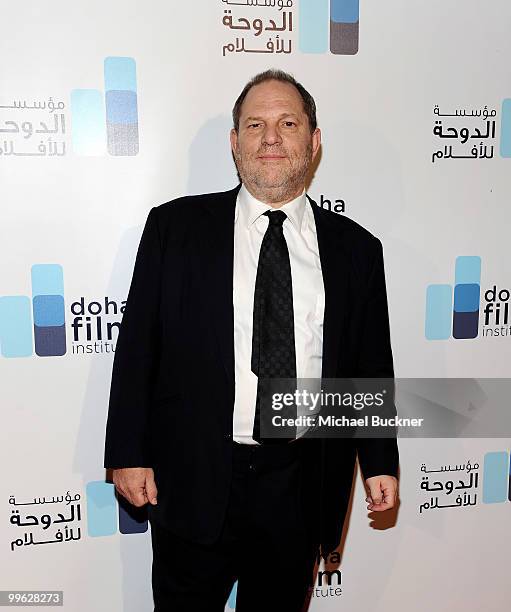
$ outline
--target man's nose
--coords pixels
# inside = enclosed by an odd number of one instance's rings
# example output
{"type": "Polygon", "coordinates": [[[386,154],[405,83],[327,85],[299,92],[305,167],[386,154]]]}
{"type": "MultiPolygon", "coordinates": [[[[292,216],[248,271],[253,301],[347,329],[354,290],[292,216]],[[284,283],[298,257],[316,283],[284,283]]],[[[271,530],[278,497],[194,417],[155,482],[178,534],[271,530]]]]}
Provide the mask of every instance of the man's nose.
{"type": "Polygon", "coordinates": [[[282,138],[277,125],[266,125],[266,127],[263,136],[263,143],[269,145],[282,144],[282,138]]]}

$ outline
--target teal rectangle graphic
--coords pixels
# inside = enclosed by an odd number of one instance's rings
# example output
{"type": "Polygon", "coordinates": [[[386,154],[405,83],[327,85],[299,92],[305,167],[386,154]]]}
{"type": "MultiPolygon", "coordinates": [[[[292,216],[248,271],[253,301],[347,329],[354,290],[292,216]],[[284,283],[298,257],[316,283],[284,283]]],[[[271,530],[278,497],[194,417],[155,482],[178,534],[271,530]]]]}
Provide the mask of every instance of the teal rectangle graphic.
{"type": "Polygon", "coordinates": [[[464,284],[479,284],[481,276],[481,257],[477,256],[457,256],[455,264],[455,285],[464,284]]]}
{"type": "Polygon", "coordinates": [[[31,299],[27,296],[5,296],[0,298],[0,349],[1,355],[7,358],[26,357],[33,355],[33,331],[31,299]]]}
{"type": "Polygon", "coordinates": [[[483,470],[483,502],[488,504],[491,503],[499,503],[507,501],[508,494],[509,474],[509,454],[504,451],[500,452],[490,452],[485,454],[483,470]]]}
{"type": "Polygon", "coordinates": [[[63,269],[60,264],[36,264],[31,267],[32,289],[32,298],[35,352],[39,356],[63,356],[66,352],[65,313],[63,269]]]}
{"type": "Polygon", "coordinates": [[[106,57],[104,61],[104,71],[105,91],[118,90],[125,90],[137,92],[136,75],[136,64],[134,59],[130,57],[106,57]]]}
{"type": "Polygon", "coordinates": [[[128,156],[137,155],[139,151],[138,116],[138,111],[136,79],[136,64],[134,59],[129,57],[106,57],[104,63],[105,94],[106,114],[107,142],[108,151],[111,155],[120,156],[128,156]]]}
{"type": "Polygon", "coordinates": [[[511,99],[504,99],[502,104],[501,121],[501,129],[500,152],[501,156],[505,158],[511,157],[511,99]]]}
{"type": "Polygon", "coordinates": [[[117,518],[118,514],[115,494],[114,485],[103,481],[93,481],[88,483],[86,487],[87,507],[87,516],[88,534],[93,537],[104,536],[108,536],[117,533],[117,518]]]}
{"type": "Polygon", "coordinates": [[[64,292],[63,269],[61,265],[57,264],[36,264],[31,267],[32,296],[57,295],[64,296],[64,292]]]}
{"type": "Polygon", "coordinates": [[[91,89],[76,89],[71,91],[72,140],[73,150],[77,155],[92,156],[100,156],[105,154],[106,150],[106,134],[104,97],[102,91],[91,89]]]}
{"type": "Polygon", "coordinates": [[[427,287],[426,300],[425,335],[428,340],[436,340],[447,339],[451,336],[453,296],[452,286],[445,284],[432,284],[427,287]]]}
{"type": "Polygon", "coordinates": [[[356,23],[359,19],[359,0],[331,0],[330,5],[330,20],[336,23],[356,23]]]}
{"type": "Polygon", "coordinates": [[[329,45],[329,0],[300,0],[299,7],[299,48],[301,52],[308,53],[323,53],[327,52],[329,45]]]}

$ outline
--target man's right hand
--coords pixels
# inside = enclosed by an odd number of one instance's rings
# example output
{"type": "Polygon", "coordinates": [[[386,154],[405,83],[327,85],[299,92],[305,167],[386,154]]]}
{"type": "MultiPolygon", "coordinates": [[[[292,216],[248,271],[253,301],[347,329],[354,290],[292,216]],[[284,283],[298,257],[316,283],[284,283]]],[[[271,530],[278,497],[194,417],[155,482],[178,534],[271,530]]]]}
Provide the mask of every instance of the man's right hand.
{"type": "Polygon", "coordinates": [[[132,468],[121,468],[113,470],[113,482],[118,492],[130,502],[134,506],[140,507],[148,503],[155,505],[157,504],[157,489],[154,478],[154,473],[152,468],[138,467],[132,468]]]}

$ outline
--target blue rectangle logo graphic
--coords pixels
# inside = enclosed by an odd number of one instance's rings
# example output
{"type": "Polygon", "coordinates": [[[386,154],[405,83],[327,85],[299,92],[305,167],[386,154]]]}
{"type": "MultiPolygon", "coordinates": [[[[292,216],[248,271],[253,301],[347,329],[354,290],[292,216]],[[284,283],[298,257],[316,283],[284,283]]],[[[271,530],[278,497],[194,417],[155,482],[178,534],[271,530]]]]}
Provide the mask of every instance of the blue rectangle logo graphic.
{"type": "Polygon", "coordinates": [[[481,258],[478,256],[460,256],[456,258],[455,269],[455,285],[464,284],[479,284],[481,276],[481,258]]]}
{"type": "Polygon", "coordinates": [[[502,103],[501,124],[500,153],[502,157],[507,158],[511,157],[511,99],[504,99],[502,103]]]}
{"type": "Polygon", "coordinates": [[[450,284],[435,284],[427,286],[426,299],[425,335],[428,340],[435,340],[448,339],[451,335],[457,339],[469,339],[477,337],[479,329],[480,290],[481,268],[481,258],[477,256],[460,256],[456,258],[454,290],[450,284]]]}
{"type": "Polygon", "coordinates": [[[481,272],[481,258],[477,256],[460,256],[456,258],[455,271],[454,307],[453,312],[453,337],[457,339],[471,339],[477,337],[478,333],[479,309],[480,280],[481,272]]]}
{"type": "Polygon", "coordinates": [[[329,49],[332,54],[353,55],[358,52],[359,38],[359,0],[300,0],[299,7],[299,50],[305,53],[326,53],[329,49]]]}
{"type": "Polygon", "coordinates": [[[32,280],[32,296],[34,331],[35,351],[38,356],[63,356],[66,352],[65,311],[63,273],[62,267],[57,264],[37,264],[32,266],[31,272],[32,280]]]}
{"type": "Polygon", "coordinates": [[[136,77],[136,65],[134,59],[129,57],[106,57],[104,63],[106,114],[108,152],[112,155],[118,155],[125,156],[138,154],[139,149],[138,132],[138,115],[136,77]]]}
{"type": "Polygon", "coordinates": [[[4,296],[0,298],[0,349],[2,356],[9,358],[26,357],[33,355],[33,337],[32,310],[30,298],[27,296],[4,296]]]}
{"type": "Polygon", "coordinates": [[[300,0],[299,17],[299,50],[305,53],[325,53],[328,49],[329,8],[329,0],[300,0]]]}
{"type": "Polygon", "coordinates": [[[32,291],[32,299],[28,296],[21,295],[0,297],[0,354],[5,358],[33,356],[35,345],[35,353],[39,356],[63,356],[66,352],[65,307],[63,269],[59,264],[34,264],[31,269],[32,291]]]}
{"type": "Polygon", "coordinates": [[[118,500],[119,516],[119,529],[120,533],[125,534],[145,533],[148,529],[147,506],[137,507],[133,506],[123,498],[119,496],[118,500]]]}
{"type": "Polygon", "coordinates": [[[427,286],[426,301],[425,334],[427,339],[432,340],[445,339],[449,338],[451,334],[452,312],[452,286],[436,284],[427,286]]]}
{"type": "Polygon", "coordinates": [[[457,312],[473,312],[479,309],[480,291],[480,284],[462,284],[455,286],[454,297],[454,310],[457,312]]]}
{"type": "Polygon", "coordinates": [[[117,506],[114,485],[103,481],[92,481],[86,484],[87,510],[87,516],[88,534],[93,537],[108,536],[117,533],[117,506]]]}
{"type": "Polygon", "coordinates": [[[100,156],[105,154],[106,150],[106,136],[105,115],[103,94],[99,90],[87,89],[75,89],[71,93],[72,133],[72,140],[73,150],[77,155],[90,156],[100,156]]]}
{"type": "Polygon", "coordinates": [[[493,503],[500,503],[508,500],[508,490],[510,474],[509,459],[509,454],[504,451],[500,452],[492,452],[486,453],[484,457],[483,476],[483,502],[488,504],[493,503]]]}
{"type": "Polygon", "coordinates": [[[115,156],[131,156],[139,153],[137,88],[136,79],[136,61],[130,57],[111,57],[104,59],[104,78],[105,92],[95,89],[73,89],[71,94],[72,132],[73,151],[78,155],[91,156],[104,155],[106,151],[115,156]]]}
{"type": "Polygon", "coordinates": [[[338,23],[357,23],[359,20],[359,0],[331,0],[331,7],[330,12],[332,21],[338,23]]]}

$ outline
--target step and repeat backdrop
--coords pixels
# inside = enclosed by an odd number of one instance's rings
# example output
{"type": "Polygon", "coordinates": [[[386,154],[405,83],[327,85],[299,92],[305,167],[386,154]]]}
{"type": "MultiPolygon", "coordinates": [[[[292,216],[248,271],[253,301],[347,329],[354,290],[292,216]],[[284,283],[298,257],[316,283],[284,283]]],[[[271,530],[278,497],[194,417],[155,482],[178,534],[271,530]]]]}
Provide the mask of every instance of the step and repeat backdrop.
{"type": "MultiPolygon", "coordinates": [[[[509,258],[511,149],[511,4],[503,0],[484,5],[477,1],[343,0],[169,0],[72,3],[56,0],[49,5],[30,0],[3,6],[3,34],[0,40],[0,175],[2,221],[0,225],[0,373],[1,379],[0,590],[62,592],[63,608],[75,612],[152,611],[150,530],[143,510],[135,515],[117,499],[101,464],[112,361],[141,231],[150,208],[182,195],[228,189],[238,183],[228,143],[232,105],[249,77],[272,66],[289,71],[315,96],[323,139],[321,158],[308,192],[321,206],[355,219],[383,240],[396,375],[403,378],[507,378],[511,371],[511,339],[509,258]]],[[[309,606],[312,611],[479,610],[503,610],[511,596],[508,568],[511,516],[509,431],[499,438],[401,439],[401,504],[396,514],[374,517],[366,511],[361,474],[356,475],[349,524],[338,551],[319,561],[309,606]]],[[[234,610],[236,585],[225,609],[234,610]]],[[[267,581],[279,580],[268,563],[267,581]]],[[[201,581],[201,559],[197,559],[197,581],[201,581]]]]}

